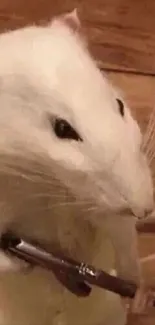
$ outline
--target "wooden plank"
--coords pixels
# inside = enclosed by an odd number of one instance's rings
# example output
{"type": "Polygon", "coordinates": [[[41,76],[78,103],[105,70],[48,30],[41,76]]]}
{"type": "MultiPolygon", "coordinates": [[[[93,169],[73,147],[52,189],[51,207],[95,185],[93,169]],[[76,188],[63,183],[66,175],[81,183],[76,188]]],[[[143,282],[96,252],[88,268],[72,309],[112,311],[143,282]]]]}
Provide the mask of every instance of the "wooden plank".
{"type": "Polygon", "coordinates": [[[154,234],[154,238],[155,236],[155,221],[148,222],[147,220],[147,222],[137,225],[137,230],[139,233],[143,233],[154,234]]]}
{"type": "Polygon", "coordinates": [[[80,16],[84,24],[88,36],[91,42],[91,48],[93,53],[98,60],[101,61],[101,66],[110,69],[132,70],[151,74],[155,72],[155,13],[155,1],[151,0],[79,0],[56,0],[0,0],[0,30],[22,26],[33,21],[37,22],[51,18],[53,15],[71,10],[76,6],[79,10],[80,16]]]}

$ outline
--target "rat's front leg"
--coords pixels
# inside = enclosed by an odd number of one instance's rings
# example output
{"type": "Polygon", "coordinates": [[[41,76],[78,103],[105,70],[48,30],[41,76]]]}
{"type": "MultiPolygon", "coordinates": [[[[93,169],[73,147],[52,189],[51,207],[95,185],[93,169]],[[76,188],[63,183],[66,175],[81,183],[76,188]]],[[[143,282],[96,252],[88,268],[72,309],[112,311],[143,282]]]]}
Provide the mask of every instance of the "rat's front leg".
{"type": "Polygon", "coordinates": [[[141,272],[141,268],[138,251],[137,243],[137,239],[136,224],[134,219],[130,215],[122,218],[109,218],[107,221],[107,229],[112,241],[115,250],[116,258],[116,267],[117,275],[121,278],[126,280],[135,282],[138,288],[134,299],[127,299],[121,298],[128,315],[127,320],[127,325],[134,324],[142,324],[138,322],[140,322],[148,310],[152,308],[153,300],[155,300],[155,294],[151,288],[143,283],[142,278],[141,272]]]}
{"type": "Polygon", "coordinates": [[[153,324],[155,317],[155,288],[149,286],[141,285],[142,286],[138,289],[135,297],[131,302],[130,306],[128,310],[128,314],[127,321],[126,325],[138,325],[153,324]]]}

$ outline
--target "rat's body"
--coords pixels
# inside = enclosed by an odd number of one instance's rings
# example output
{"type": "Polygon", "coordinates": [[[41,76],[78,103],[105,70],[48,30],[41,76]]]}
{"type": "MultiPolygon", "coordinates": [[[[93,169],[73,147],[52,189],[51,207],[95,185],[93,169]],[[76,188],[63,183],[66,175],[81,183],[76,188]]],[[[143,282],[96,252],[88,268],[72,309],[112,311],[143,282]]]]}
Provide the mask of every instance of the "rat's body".
{"type": "MultiPolygon", "coordinates": [[[[153,207],[153,187],[149,169],[144,155],[141,150],[141,134],[137,124],[133,119],[128,108],[122,106],[119,95],[101,74],[74,28],[76,24],[75,14],[56,19],[49,27],[32,27],[2,35],[0,39],[0,78],[1,82],[0,109],[0,224],[1,233],[8,228],[21,235],[25,234],[46,244],[56,251],[61,250],[70,256],[108,270],[114,266],[113,252],[106,240],[105,230],[110,235],[116,252],[116,266],[118,274],[122,277],[139,281],[140,277],[136,243],[135,223],[132,212],[139,218],[146,216],[153,207]]],[[[85,300],[76,298],[59,284],[52,274],[36,270],[28,275],[4,273],[19,265],[2,254],[0,260],[1,280],[0,289],[3,299],[0,325],[49,325],[77,325],[124,324],[123,310],[120,314],[121,307],[119,298],[95,289],[92,296],[85,300]],[[35,300],[32,305],[29,296],[35,300]],[[107,308],[110,300],[111,310],[107,308]]]]}

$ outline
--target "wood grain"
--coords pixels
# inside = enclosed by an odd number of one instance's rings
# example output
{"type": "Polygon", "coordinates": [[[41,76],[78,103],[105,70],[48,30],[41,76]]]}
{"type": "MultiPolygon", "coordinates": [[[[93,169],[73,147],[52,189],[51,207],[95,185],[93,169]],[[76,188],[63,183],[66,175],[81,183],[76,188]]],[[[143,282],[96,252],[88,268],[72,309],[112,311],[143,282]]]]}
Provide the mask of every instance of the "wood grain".
{"type": "Polygon", "coordinates": [[[10,28],[16,28],[34,22],[38,23],[45,20],[49,19],[54,15],[70,10],[77,7],[86,32],[91,43],[91,49],[96,58],[101,62],[101,66],[108,69],[135,71],[144,73],[155,74],[155,68],[155,1],[151,0],[88,0],[56,0],[0,0],[0,31],[10,28]]]}

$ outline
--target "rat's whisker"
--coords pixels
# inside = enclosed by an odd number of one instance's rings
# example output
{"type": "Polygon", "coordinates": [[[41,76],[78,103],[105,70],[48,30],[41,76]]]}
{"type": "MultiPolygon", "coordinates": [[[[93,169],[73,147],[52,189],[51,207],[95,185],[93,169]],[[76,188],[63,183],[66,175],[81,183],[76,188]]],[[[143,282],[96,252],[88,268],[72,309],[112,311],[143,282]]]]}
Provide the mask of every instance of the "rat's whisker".
{"type": "Polygon", "coordinates": [[[19,170],[18,171],[18,167],[14,168],[6,166],[4,166],[4,167],[0,169],[0,174],[8,176],[8,175],[11,176],[19,178],[24,179],[33,183],[40,183],[44,182],[46,184],[50,186],[55,186],[53,187],[57,188],[61,189],[62,188],[61,184],[58,183],[57,180],[56,180],[52,178],[51,179],[51,175],[49,175],[50,177],[47,179],[42,178],[35,173],[34,174],[32,173],[30,174],[29,172],[25,171],[24,172],[19,170]]]}
{"type": "Polygon", "coordinates": [[[83,204],[92,205],[92,202],[90,200],[86,199],[81,199],[83,200],[77,199],[79,200],[75,199],[68,201],[68,197],[70,199],[67,195],[58,195],[60,194],[56,195],[51,193],[52,194],[46,193],[48,194],[44,193],[46,194],[42,193],[44,194],[32,195],[31,194],[29,198],[28,196],[28,200],[34,200],[40,198],[50,198],[51,200],[56,199],[60,200],[58,201],[60,202],[56,202],[52,203],[52,207],[54,205],[58,205],[60,206],[65,205],[63,206],[67,205],[71,205],[69,204],[76,205],[83,204]],[[63,202],[61,201],[62,199],[63,201],[63,202]]]}
{"type": "Polygon", "coordinates": [[[154,129],[155,119],[155,108],[154,108],[151,113],[150,116],[146,131],[146,132],[143,138],[143,142],[142,146],[144,150],[145,150],[145,149],[147,146],[147,144],[149,140],[154,129]]]}
{"type": "Polygon", "coordinates": [[[60,202],[56,203],[50,204],[50,206],[39,207],[39,209],[38,207],[39,211],[52,211],[50,212],[54,211],[51,209],[55,208],[60,207],[58,208],[63,207],[80,207],[80,209],[88,211],[88,207],[86,206],[89,205],[84,202],[60,202]]]}
{"type": "Polygon", "coordinates": [[[63,193],[61,194],[62,193],[57,194],[49,193],[40,193],[38,194],[34,193],[36,194],[31,194],[30,198],[34,199],[37,198],[35,199],[47,197],[48,198],[66,198],[67,196],[68,195],[63,193]]]}
{"type": "Polygon", "coordinates": [[[149,137],[145,147],[143,147],[143,149],[147,157],[149,157],[150,151],[152,147],[152,143],[154,146],[155,136],[155,125],[154,123],[154,128],[151,134],[150,133],[150,137],[149,137]]]}
{"type": "Polygon", "coordinates": [[[153,152],[150,152],[150,156],[148,160],[148,163],[150,167],[151,165],[152,164],[155,157],[155,151],[151,151],[153,152]]]}
{"type": "Polygon", "coordinates": [[[89,212],[95,211],[99,208],[96,206],[94,206],[87,209],[88,213],[89,212]]]}
{"type": "Polygon", "coordinates": [[[145,148],[145,152],[144,150],[146,157],[148,157],[148,160],[150,158],[150,154],[152,154],[152,150],[155,146],[155,131],[152,137],[152,140],[151,138],[149,144],[148,142],[148,146],[149,147],[145,148]]]}

